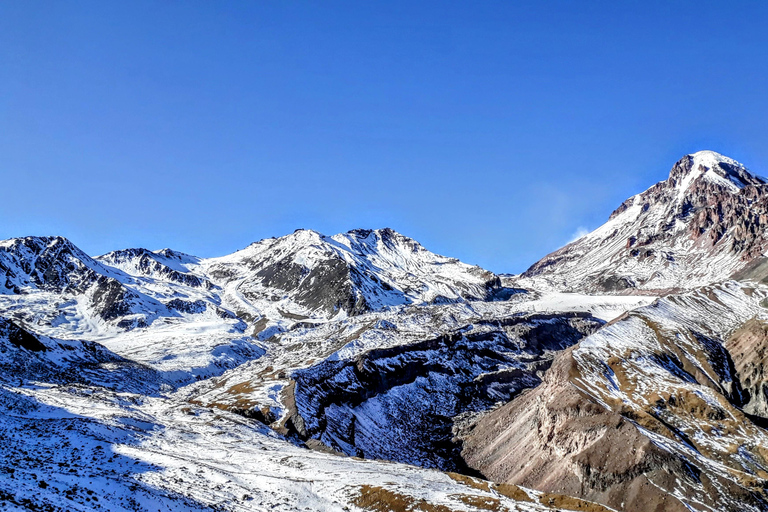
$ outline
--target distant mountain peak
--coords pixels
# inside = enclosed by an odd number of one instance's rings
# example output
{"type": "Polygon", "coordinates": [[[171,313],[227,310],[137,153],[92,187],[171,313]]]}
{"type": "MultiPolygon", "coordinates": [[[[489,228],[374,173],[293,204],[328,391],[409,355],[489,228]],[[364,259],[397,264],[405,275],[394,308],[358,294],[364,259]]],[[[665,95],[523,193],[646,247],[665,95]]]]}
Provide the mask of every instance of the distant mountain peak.
{"type": "Polygon", "coordinates": [[[491,272],[430,252],[415,241],[389,228],[375,229],[357,229],[329,236],[310,230],[298,230],[286,236],[259,241],[234,254],[209,260],[206,264],[210,275],[218,276],[220,286],[237,286],[237,292],[249,300],[259,301],[261,297],[273,297],[272,303],[287,301],[280,306],[286,311],[295,306],[294,314],[331,317],[342,311],[351,315],[407,304],[436,303],[484,299],[492,295],[500,285],[499,278],[491,272]]]}
{"type": "Polygon", "coordinates": [[[709,150],[703,150],[687,155],[685,155],[697,163],[709,167],[724,162],[733,165],[744,167],[742,164],[733,159],[715,151],[709,150]]]}
{"type": "Polygon", "coordinates": [[[82,256],[85,259],[91,259],[81,251],[70,241],[66,238],[61,236],[27,236],[4,240],[0,241],[0,246],[6,250],[17,248],[23,248],[34,253],[40,253],[47,250],[54,250],[58,251],[65,250],[76,252],[78,257],[82,256]]]}
{"type": "Polygon", "coordinates": [[[683,156],[672,168],[667,183],[682,192],[689,190],[696,181],[700,178],[704,181],[720,187],[729,192],[735,192],[749,185],[758,185],[767,183],[765,179],[752,173],[742,163],[714,151],[706,150],[683,156]]]}
{"type": "Polygon", "coordinates": [[[768,182],[737,161],[713,151],[700,151],[685,156],[675,163],[667,179],[628,199],[611,214],[608,221],[599,228],[543,258],[522,275],[526,278],[535,278],[540,285],[567,290],[581,289],[627,293],[633,290],[654,291],[685,289],[708,284],[725,279],[744,269],[747,264],[764,256],[768,250],[768,182]]]}

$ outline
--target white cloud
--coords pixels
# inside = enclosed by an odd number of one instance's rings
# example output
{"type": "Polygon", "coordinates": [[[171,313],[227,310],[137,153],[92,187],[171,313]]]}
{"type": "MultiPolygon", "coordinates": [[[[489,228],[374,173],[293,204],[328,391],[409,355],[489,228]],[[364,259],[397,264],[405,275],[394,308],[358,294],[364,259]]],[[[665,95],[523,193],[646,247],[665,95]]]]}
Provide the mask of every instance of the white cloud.
{"type": "Polygon", "coordinates": [[[570,239],[568,243],[570,243],[582,237],[590,232],[591,231],[587,228],[583,226],[579,226],[573,234],[572,234],[570,239]]]}

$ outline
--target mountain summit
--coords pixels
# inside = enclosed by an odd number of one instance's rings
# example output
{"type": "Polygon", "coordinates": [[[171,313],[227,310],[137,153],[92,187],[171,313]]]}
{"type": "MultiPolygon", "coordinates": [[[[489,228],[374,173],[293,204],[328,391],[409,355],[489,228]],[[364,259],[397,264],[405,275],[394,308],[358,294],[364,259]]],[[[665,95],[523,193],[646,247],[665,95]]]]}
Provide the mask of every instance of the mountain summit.
{"type": "Polygon", "coordinates": [[[742,164],[730,158],[713,151],[706,150],[687,155],[680,160],[672,168],[667,182],[681,191],[687,191],[697,180],[720,185],[725,189],[735,192],[749,185],[759,185],[767,183],[764,178],[754,175],[742,164]]]}
{"type": "Polygon", "coordinates": [[[567,291],[580,290],[630,293],[635,292],[648,293],[695,287],[726,279],[738,272],[750,273],[752,277],[763,277],[765,264],[763,256],[768,246],[764,230],[768,225],[768,185],[765,179],[752,173],[739,162],[712,151],[701,151],[683,157],[673,166],[667,179],[628,199],[611,214],[608,221],[601,227],[543,258],[524,273],[522,281],[529,280],[537,285],[567,291]]]}
{"type": "Polygon", "coordinates": [[[237,308],[247,310],[264,297],[268,297],[272,305],[264,305],[253,315],[262,314],[273,306],[295,317],[332,317],[338,314],[354,315],[404,304],[453,302],[467,300],[482,300],[490,297],[500,285],[499,278],[489,271],[432,253],[417,242],[388,228],[374,230],[359,229],[328,237],[311,230],[298,230],[286,236],[262,240],[230,255],[204,261],[201,268],[210,279],[224,288],[233,297],[243,297],[252,304],[237,304],[237,308]]]}

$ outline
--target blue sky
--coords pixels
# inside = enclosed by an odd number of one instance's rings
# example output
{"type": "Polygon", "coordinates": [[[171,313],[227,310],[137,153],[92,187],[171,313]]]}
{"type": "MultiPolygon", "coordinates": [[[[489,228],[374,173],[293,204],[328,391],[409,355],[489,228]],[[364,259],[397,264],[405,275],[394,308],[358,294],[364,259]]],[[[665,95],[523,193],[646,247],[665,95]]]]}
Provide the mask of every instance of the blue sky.
{"type": "Polygon", "coordinates": [[[422,242],[428,249],[500,272],[518,272],[570,240],[579,229],[596,229],[625,198],[666,177],[673,163],[684,154],[709,148],[736,158],[758,173],[768,176],[768,2],[208,2],[16,2],[0,3],[0,238],[37,234],[62,234],[93,255],[124,247],[172,248],[203,256],[223,255],[259,239],[310,227],[329,235],[359,227],[391,227],[422,242]]]}

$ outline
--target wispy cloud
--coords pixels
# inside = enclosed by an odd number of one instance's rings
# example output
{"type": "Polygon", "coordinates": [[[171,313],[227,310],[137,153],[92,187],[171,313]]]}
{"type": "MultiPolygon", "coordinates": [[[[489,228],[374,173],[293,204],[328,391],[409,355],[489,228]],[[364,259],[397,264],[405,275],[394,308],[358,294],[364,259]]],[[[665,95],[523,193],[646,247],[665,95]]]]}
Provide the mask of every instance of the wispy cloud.
{"type": "Polygon", "coordinates": [[[583,226],[579,226],[573,234],[572,234],[570,239],[568,243],[572,242],[582,237],[590,232],[591,231],[587,228],[583,226]]]}

